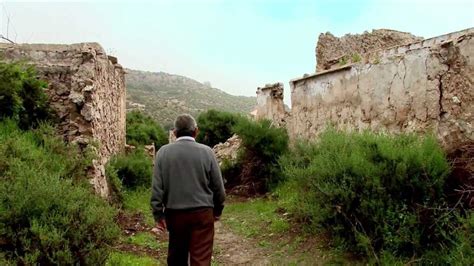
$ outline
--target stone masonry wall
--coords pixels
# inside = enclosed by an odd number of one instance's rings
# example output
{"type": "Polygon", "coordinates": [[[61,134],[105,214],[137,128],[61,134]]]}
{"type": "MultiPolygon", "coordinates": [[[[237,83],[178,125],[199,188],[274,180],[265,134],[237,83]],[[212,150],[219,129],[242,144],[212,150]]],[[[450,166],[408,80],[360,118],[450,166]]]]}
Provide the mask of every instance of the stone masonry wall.
{"type": "Polygon", "coordinates": [[[285,110],[285,106],[283,100],[283,83],[277,83],[273,84],[268,84],[263,87],[257,88],[257,96],[256,119],[261,119],[265,118],[271,120],[275,125],[280,126],[284,126],[286,122],[287,114],[285,110]]]}
{"type": "Polygon", "coordinates": [[[362,34],[354,34],[356,35],[347,34],[339,38],[328,32],[320,35],[319,36],[316,48],[316,57],[317,59],[316,72],[331,69],[338,66],[341,62],[352,61],[359,61],[366,53],[378,50],[382,50],[391,47],[407,44],[423,40],[423,38],[415,36],[409,33],[385,29],[378,29],[371,32],[365,32],[362,34]]]}
{"type": "Polygon", "coordinates": [[[474,28],[467,30],[437,37],[423,41],[378,51],[372,55],[370,60],[348,65],[290,81],[292,102],[291,117],[287,127],[292,138],[301,137],[311,140],[330,123],[337,127],[352,130],[370,129],[377,131],[402,132],[433,132],[447,149],[454,148],[464,142],[474,141],[474,91],[473,87],[474,69],[474,28]]]}
{"type": "Polygon", "coordinates": [[[92,169],[90,169],[91,181],[97,193],[104,197],[108,197],[109,191],[105,173],[105,165],[111,156],[123,150],[125,146],[125,101],[126,97],[124,78],[125,73],[118,63],[116,58],[106,55],[102,47],[96,43],[82,43],[69,45],[23,44],[0,44],[0,51],[4,54],[4,58],[8,60],[22,60],[35,65],[39,73],[40,78],[46,80],[49,85],[47,91],[52,106],[59,118],[58,130],[67,142],[78,143],[82,148],[91,147],[98,155],[98,159],[94,160],[92,169]]]}

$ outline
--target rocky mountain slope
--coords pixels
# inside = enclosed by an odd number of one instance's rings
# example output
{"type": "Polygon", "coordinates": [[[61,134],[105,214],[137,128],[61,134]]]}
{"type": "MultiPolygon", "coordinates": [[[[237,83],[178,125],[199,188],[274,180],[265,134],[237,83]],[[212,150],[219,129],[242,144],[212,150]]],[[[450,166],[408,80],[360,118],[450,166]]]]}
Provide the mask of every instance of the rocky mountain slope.
{"type": "Polygon", "coordinates": [[[251,97],[237,96],[231,95],[220,90],[186,77],[162,72],[147,72],[127,69],[126,81],[127,93],[127,109],[140,109],[152,117],[165,127],[170,127],[175,117],[181,113],[188,113],[196,115],[200,112],[210,109],[214,109],[232,112],[248,113],[256,106],[256,97],[251,97]]]}

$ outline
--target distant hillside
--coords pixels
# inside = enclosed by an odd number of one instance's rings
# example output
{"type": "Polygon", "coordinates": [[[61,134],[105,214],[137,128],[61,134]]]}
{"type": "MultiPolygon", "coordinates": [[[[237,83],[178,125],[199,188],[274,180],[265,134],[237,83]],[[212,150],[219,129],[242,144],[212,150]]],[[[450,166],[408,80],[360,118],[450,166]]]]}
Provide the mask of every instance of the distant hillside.
{"type": "Polygon", "coordinates": [[[182,76],[169,74],[162,72],[147,72],[127,69],[126,81],[127,93],[127,109],[141,109],[154,118],[161,124],[166,127],[171,126],[174,119],[178,114],[185,113],[196,115],[200,112],[210,109],[214,109],[232,112],[248,113],[256,106],[256,97],[233,96],[220,90],[201,83],[195,80],[182,76]]]}

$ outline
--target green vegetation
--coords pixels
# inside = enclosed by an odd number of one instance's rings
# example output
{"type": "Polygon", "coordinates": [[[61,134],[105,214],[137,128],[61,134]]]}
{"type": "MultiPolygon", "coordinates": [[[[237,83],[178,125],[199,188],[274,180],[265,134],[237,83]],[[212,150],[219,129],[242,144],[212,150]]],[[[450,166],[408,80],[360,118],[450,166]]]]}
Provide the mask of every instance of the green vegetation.
{"type": "Polygon", "coordinates": [[[206,112],[202,113],[198,116],[197,121],[200,131],[198,135],[196,140],[199,142],[212,147],[219,143],[223,143],[233,135],[232,129],[239,119],[240,117],[239,115],[231,113],[218,111],[214,110],[209,110],[206,112]]]}
{"type": "Polygon", "coordinates": [[[353,53],[355,54],[352,54],[352,60],[350,60],[354,63],[360,62],[362,59],[361,55],[357,53],[353,53]]]}
{"type": "Polygon", "coordinates": [[[473,254],[468,241],[466,232],[473,229],[466,229],[466,223],[462,223],[459,210],[450,207],[446,202],[443,190],[450,170],[449,165],[441,148],[433,137],[420,138],[414,135],[389,136],[370,133],[343,133],[330,129],[321,135],[317,144],[299,143],[292,152],[283,157],[280,161],[286,181],[277,190],[281,205],[310,232],[317,232],[323,230],[328,231],[332,236],[336,245],[358,253],[378,262],[405,260],[414,257],[426,263],[446,263],[454,261],[466,265],[472,262],[473,254]]]}
{"type": "Polygon", "coordinates": [[[25,129],[32,127],[37,127],[40,122],[44,120],[51,119],[53,116],[47,101],[47,96],[44,91],[48,84],[37,79],[35,69],[25,64],[17,63],[10,63],[0,62],[0,120],[3,118],[10,118],[18,122],[20,128],[25,129]]]}
{"type": "Polygon", "coordinates": [[[348,263],[344,255],[339,252],[332,251],[324,249],[324,247],[317,243],[320,236],[313,236],[302,231],[299,225],[293,223],[287,213],[282,212],[279,202],[272,197],[247,199],[237,198],[230,196],[222,217],[223,226],[240,235],[248,239],[249,243],[254,249],[258,249],[258,254],[262,257],[267,258],[270,265],[312,265],[316,260],[318,263],[341,264],[348,263]]]}
{"type": "MultiPolygon", "coordinates": [[[[144,150],[139,147],[128,154],[123,154],[116,156],[110,160],[109,165],[107,168],[108,172],[108,179],[113,181],[115,174],[120,180],[122,185],[129,188],[144,187],[151,186],[152,174],[153,167],[152,166],[152,159],[148,156],[144,150]]],[[[118,184],[114,187],[120,187],[120,185],[118,184]]],[[[117,183],[115,180],[114,183],[117,183]]]]}
{"type": "Polygon", "coordinates": [[[166,133],[160,125],[149,116],[142,113],[138,111],[132,111],[127,113],[126,123],[126,137],[127,143],[136,146],[151,145],[153,142],[157,151],[162,145],[168,144],[168,137],[166,133]]]}
{"type": "Polygon", "coordinates": [[[7,120],[0,123],[0,183],[0,251],[6,254],[7,258],[21,264],[102,264],[108,256],[108,248],[118,238],[118,228],[114,222],[115,210],[104,201],[91,193],[90,185],[84,180],[86,167],[90,164],[91,158],[82,156],[77,146],[64,144],[60,138],[54,136],[53,128],[44,125],[33,131],[20,131],[15,121],[7,120]]]}
{"type": "Polygon", "coordinates": [[[166,252],[168,247],[168,243],[166,242],[158,242],[157,240],[151,233],[147,232],[140,232],[133,236],[126,237],[125,243],[127,243],[145,247],[150,248],[156,250],[160,250],[164,252],[165,253],[166,252]]]}
{"type": "Polygon", "coordinates": [[[340,58],[339,61],[339,65],[342,66],[346,65],[347,64],[349,59],[348,60],[347,56],[344,56],[340,58]]]}
{"type": "Polygon", "coordinates": [[[277,214],[278,205],[276,201],[269,200],[261,198],[256,198],[241,202],[236,202],[229,205],[224,209],[223,222],[231,227],[233,230],[242,235],[249,238],[256,238],[276,234],[282,234],[289,231],[290,225],[287,219],[283,216],[277,214]]]}
{"type": "Polygon", "coordinates": [[[64,143],[61,138],[55,136],[55,129],[44,122],[54,117],[49,107],[44,89],[47,84],[37,79],[33,68],[19,63],[0,63],[0,246],[0,255],[2,263],[23,265],[46,264],[76,264],[95,265],[104,263],[108,255],[110,246],[118,237],[118,227],[114,222],[115,210],[104,201],[93,194],[90,185],[85,178],[87,169],[91,166],[93,155],[92,151],[88,149],[81,151],[78,146],[64,143]]]}
{"type": "Polygon", "coordinates": [[[130,213],[141,213],[144,215],[146,224],[150,226],[154,226],[154,219],[152,215],[150,204],[151,190],[151,186],[145,188],[145,187],[134,189],[124,191],[124,197],[123,206],[124,210],[130,213]]]}
{"type": "Polygon", "coordinates": [[[247,119],[240,119],[233,129],[236,134],[241,137],[244,150],[242,155],[239,160],[242,167],[241,180],[249,178],[256,180],[262,181],[264,190],[268,190],[277,184],[281,178],[280,169],[278,165],[278,159],[288,150],[288,136],[285,129],[272,126],[271,121],[267,120],[254,121],[247,119]]]}
{"type": "Polygon", "coordinates": [[[379,64],[380,62],[380,57],[377,55],[374,60],[373,63],[375,65],[379,64]]]}
{"type": "Polygon", "coordinates": [[[116,205],[117,206],[121,206],[121,205],[123,201],[123,187],[122,182],[119,177],[117,169],[109,162],[106,166],[106,176],[109,188],[109,199],[111,203],[116,205]]]}
{"type": "MultiPolygon", "coordinates": [[[[120,242],[124,244],[155,251],[164,256],[160,255],[159,259],[148,257],[142,254],[139,256],[129,253],[117,252],[112,253],[107,261],[106,265],[163,265],[166,258],[168,242],[162,240],[158,240],[150,231],[142,231],[130,236],[122,235],[120,242]]],[[[141,187],[137,188],[124,190],[123,195],[123,210],[127,216],[134,216],[138,214],[143,217],[146,225],[150,227],[154,226],[154,220],[151,212],[150,203],[150,197],[151,193],[150,188],[141,187]]]]}
{"type": "Polygon", "coordinates": [[[143,255],[136,255],[128,253],[122,252],[113,252],[110,256],[105,265],[110,266],[152,266],[161,265],[154,258],[142,256],[143,255]]]}
{"type": "Polygon", "coordinates": [[[152,118],[138,111],[127,112],[127,129],[126,133],[127,143],[136,146],[131,152],[117,155],[110,160],[106,168],[106,173],[111,193],[111,201],[119,205],[123,200],[122,191],[124,187],[134,189],[138,187],[146,187],[151,186],[152,172],[152,159],[147,154],[143,145],[149,145],[153,142],[157,150],[163,145],[167,144],[168,139],[166,134],[159,124],[155,122],[152,118]]]}
{"type": "Polygon", "coordinates": [[[144,112],[151,117],[166,129],[172,128],[174,120],[179,114],[188,113],[196,117],[202,112],[211,109],[235,113],[241,113],[246,114],[253,110],[256,101],[255,97],[234,96],[220,90],[186,77],[159,72],[158,73],[139,71],[127,69],[127,77],[126,81],[127,93],[127,100],[131,109],[130,102],[137,103],[145,105],[144,112]]]}
{"type": "Polygon", "coordinates": [[[288,147],[288,136],[285,129],[273,126],[269,120],[254,121],[244,116],[213,110],[211,110],[200,115],[198,119],[198,124],[200,128],[200,133],[197,139],[207,145],[212,146],[220,142],[224,142],[235,133],[242,139],[242,145],[237,162],[233,162],[225,161],[221,169],[229,187],[240,185],[250,182],[255,191],[251,193],[263,193],[268,191],[272,187],[276,185],[281,177],[278,161],[279,157],[287,151],[288,147]]]}
{"type": "MultiPolygon", "coordinates": [[[[142,224],[145,228],[154,226],[154,221],[151,213],[150,204],[152,172],[153,169],[151,157],[145,151],[144,146],[154,143],[157,150],[168,141],[167,136],[162,128],[150,117],[143,113],[136,111],[132,111],[127,114],[127,142],[137,147],[130,152],[117,155],[110,160],[106,168],[106,173],[114,202],[121,207],[122,213],[120,217],[130,217],[118,219],[139,219],[137,222],[142,224]]],[[[140,250],[141,256],[135,256],[136,251],[118,252],[111,253],[105,265],[158,265],[159,263],[156,259],[145,255],[152,250],[158,251],[166,255],[167,243],[158,241],[149,231],[145,230],[132,235],[123,235],[120,239],[120,244],[140,250]]]]}

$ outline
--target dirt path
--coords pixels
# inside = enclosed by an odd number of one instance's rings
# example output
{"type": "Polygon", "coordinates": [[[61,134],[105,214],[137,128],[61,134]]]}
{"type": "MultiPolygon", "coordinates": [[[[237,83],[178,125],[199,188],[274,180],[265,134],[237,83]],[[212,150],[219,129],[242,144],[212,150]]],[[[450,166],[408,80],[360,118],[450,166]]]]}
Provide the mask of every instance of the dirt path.
{"type": "MultiPolygon", "coordinates": [[[[231,229],[219,222],[215,222],[214,254],[213,259],[219,265],[267,265],[271,263],[266,258],[265,252],[255,244],[241,236],[236,234],[231,229]]],[[[132,236],[141,232],[148,233],[154,236],[157,242],[168,242],[168,235],[155,235],[151,233],[151,227],[145,224],[142,214],[130,215],[121,214],[119,218],[122,231],[124,236],[132,236]]],[[[166,259],[166,249],[158,250],[148,247],[126,243],[121,243],[115,249],[141,256],[145,256],[152,257],[163,263],[166,259]]]]}
{"type": "Polygon", "coordinates": [[[251,264],[252,265],[266,265],[271,264],[265,257],[264,251],[246,239],[234,233],[220,222],[215,223],[214,254],[215,261],[220,264],[227,265],[251,264]]]}

